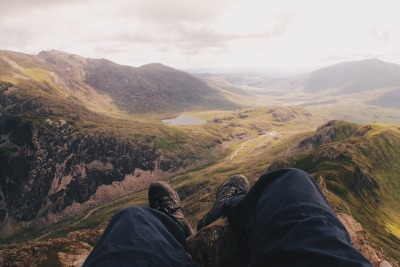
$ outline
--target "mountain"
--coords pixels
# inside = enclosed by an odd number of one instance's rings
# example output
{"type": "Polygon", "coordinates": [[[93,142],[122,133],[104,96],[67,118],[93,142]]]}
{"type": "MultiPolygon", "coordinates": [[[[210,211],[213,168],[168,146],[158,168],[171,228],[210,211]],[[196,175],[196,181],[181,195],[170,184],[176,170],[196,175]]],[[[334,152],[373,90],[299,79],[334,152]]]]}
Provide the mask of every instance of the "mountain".
{"type": "Polygon", "coordinates": [[[340,94],[346,94],[383,88],[390,88],[394,87],[400,90],[400,65],[389,63],[376,59],[367,59],[365,60],[339,63],[335,65],[318,70],[309,74],[304,89],[307,92],[317,92],[332,89],[340,89],[335,93],[340,94]]]}
{"type": "Polygon", "coordinates": [[[275,79],[266,84],[266,87],[271,88],[273,87],[278,88],[292,89],[290,90],[300,89],[308,93],[312,93],[325,92],[333,94],[339,94],[343,95],[365,91],[384,88],[395,88],[400,89],[400,65],[389,63],[376,59],[365,59],[367,60],[344,62],[330,66],[302,75],[287,78],[275,79]]]}
{"type": "Polygon", "coordinates": [[[94,60],[57,51],[43,52],[36,56],[0,50],[0,234],[4,236],[11,235],[25,226],[41,226],[73,216],[86,209],[131,193],[147,184],[153,179],[159,179],[198,164],[203,164],[215,157],[209,152],[221,142],[218,138],[202,131],[194,136],[191,130],[166,126],[159,121],[161,116],[154,113],[211,108],[224,108],[218,104],[232,105],[202,81],[186,73],[158,64],[147,65],[139,68],[121,66],[106,60],[94,60]],[[154,112],[146,115],[143,111],[154,112]]]}
{"type": "Polygon", "coordinates": [[[94,97],[99,105],[105,105],[101,108],[92,105],[93,110],[103,108],[131,112],[177,112],[185,110],[202,109],[226,109],[238,107],[231,103],[201,80],[187,73],[159,64],[151,64],[137,68],[119,65],[104,59],[90,59],[55,50],[51,51],[43,51],[36,56],[6,51],[0,51],[0,80],[20,85],[26,84],[29,79],[41,87],[45,86],[55,88],[58,93],[65,97],[72,97],[90,106],[94,97]]]}
{"type": "Polygon", "coordinates": [[[111,97],[116,106],[120,109],[130,112],[161,112],[189,110],[195,109],[216,108],[220,109],[237,107],[225,99],[201,80],[187,73],[159,64],[151,64],[136,68],[128,66],[119,65],[108,60],[102,59],[88,59],[58,51],[39,52],[38,56],[51,66],[55,73],[62,77],[66,76],[70,80],[90,86],[98,91],[111,97]]]}

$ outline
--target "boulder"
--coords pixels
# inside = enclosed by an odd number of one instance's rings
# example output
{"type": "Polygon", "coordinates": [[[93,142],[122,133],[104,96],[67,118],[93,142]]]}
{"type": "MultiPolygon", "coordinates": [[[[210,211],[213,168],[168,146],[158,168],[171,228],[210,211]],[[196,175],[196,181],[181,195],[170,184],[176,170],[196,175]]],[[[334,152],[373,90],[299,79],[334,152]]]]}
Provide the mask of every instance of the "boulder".
{"type": "Polygon", "coordinates": [[[233,232],[225,218],[221,218],[201,230],[194,235],[188,238],[187,242],[188,246],[188,250],[193,259],[194,260],[204,267],[221,267],[225,266],[236,267],[247,266],[248,254],[248,250],[246,247],[245,242],[241,241],[233,232]]]}

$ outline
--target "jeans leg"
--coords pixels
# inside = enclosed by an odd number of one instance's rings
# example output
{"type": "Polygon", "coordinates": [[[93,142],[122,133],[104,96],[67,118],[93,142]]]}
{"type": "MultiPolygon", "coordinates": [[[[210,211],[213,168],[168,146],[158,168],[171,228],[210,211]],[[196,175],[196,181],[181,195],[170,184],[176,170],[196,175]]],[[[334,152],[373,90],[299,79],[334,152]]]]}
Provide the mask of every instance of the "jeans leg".
{"type": "Polygon", "coordinates": [[[312,177],[300,170],[294,169],[284,169],[262,175],[249,192],[240,202],[235,204],[228,212],[228,220],[234,231],[248,239],[249,251],[249,266],[372,266],[351,244],[350,238],[344,227],[339,221],[312,177]]]}
{"type": "Polygon", "coordinates": [[[91,253],[86,260],[83,266],[144,266],[198,266],[190,257],[187,252],[185,236],[183,230],[176,222],[166,215],[158,211],[144,207],[129,207],[115,214],[111,221],[91,253]]]}

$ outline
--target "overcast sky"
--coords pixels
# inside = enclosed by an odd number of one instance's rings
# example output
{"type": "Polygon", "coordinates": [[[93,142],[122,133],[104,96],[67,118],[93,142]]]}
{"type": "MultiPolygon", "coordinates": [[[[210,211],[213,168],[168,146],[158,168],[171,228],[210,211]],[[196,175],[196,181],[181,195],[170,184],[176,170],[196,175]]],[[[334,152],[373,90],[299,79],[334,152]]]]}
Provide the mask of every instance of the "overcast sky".
{"type": "Polygon", "coordinates": [[[43,50],[55,49],[94,58],[106,58],[121,64],[137,66],[153,62],[158,62],[180,69],[195,68],[244,69],[287,69],[316,68],[343,61],[364,59],[373,57],[400,64],[400,2],[396,0],[337,0],[333,1],[311,0],[116,0],[0,0],[0,49],[36,54],[43,50]]]}

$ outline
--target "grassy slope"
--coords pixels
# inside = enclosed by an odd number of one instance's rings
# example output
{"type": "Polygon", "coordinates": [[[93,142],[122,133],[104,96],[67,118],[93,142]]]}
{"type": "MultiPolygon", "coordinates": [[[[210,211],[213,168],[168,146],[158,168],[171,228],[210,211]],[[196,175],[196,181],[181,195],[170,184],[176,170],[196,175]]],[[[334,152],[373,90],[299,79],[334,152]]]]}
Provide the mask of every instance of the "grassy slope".
{"type": "Polygon", "coordinates": [[[359,126],[342,122],[337,127],[337,138],[333,143],[325,144],[313,150],[297,154],[291,166],[303,169],[317,177],[323,177],[329,190],[341,198],[341,202],[332,197],[332,204],[338,209],[347,212],[343,205],[342,201],[346,202],[352,214],[370,234],[370,240],[385,251],[391,257],[399,262],[400,231],[400,128],[396,126],[375,124],[367,126],[359,126]],[[357,136],[366,129],[370,129],[362,136],[357,136]],[[331,156],[335,154],[339,156],[331,156]]]}

